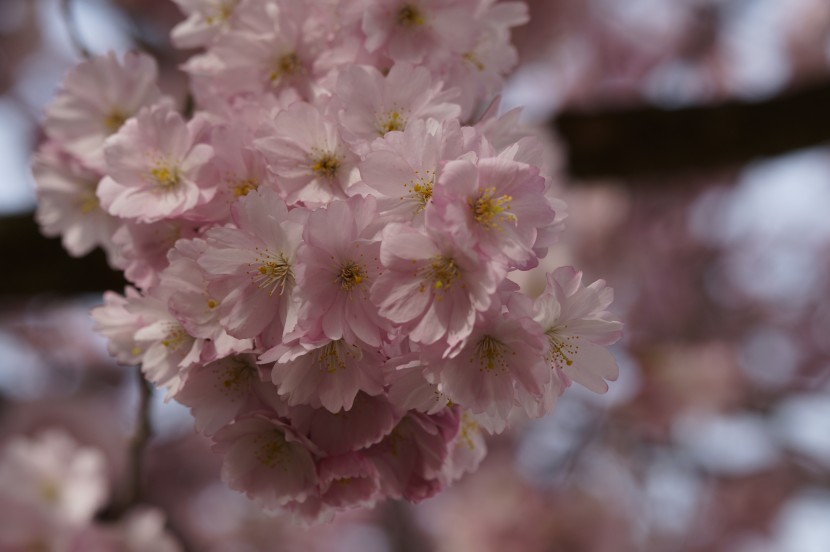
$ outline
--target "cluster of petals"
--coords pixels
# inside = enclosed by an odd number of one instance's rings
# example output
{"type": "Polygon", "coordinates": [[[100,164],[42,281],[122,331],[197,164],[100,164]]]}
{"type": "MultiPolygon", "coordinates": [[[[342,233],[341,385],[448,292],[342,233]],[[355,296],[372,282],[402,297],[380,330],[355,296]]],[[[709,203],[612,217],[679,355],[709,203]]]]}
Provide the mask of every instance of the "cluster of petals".
{"type": "Polygon", "coordinates": [[[35,161],[42,226],[49,235],[61,234],[69,252],[78,255],[99,244],[132,284],[122,296],[110,291],[92,316],[118,362],[141,364],[146,377],[192,411],[197,430],[212,440],[223,461],[223,480],[269,510],[286,512],[308,522],[329,519],[335,512],[388,498],[425,499],[478,465],[486,451],[482,431],[500,432],[517,419],[543,416],[572,381],[602,393],[618,371],[606,347],[619,339],[621,325],[607,312],[613,293],[600,281],[585,287],[576,269],[555,270],[543,295],[534,300],[522,294],[508,275],[537,266],[561,231],[565,205],[553,195],[543,147],[518,124],[515,112],[496,117],[493,100],[516,57],[509,40],[510,29],[527,21],[524,3],[489,0],[361,0],[354,2],[267,0],[176,0],[187,17],[172,33],[177,46],[202,49],[183,66],[191,78],[196,111],[186,118],[154,87],[155,65],[146,55],[108,56],[85,61],[70,74],[46,120],[48,141],[35,161]],[[77,87],[86,74],[101,76],[101,88],[77,87]],[[85,126],[74,123],[80,106],[117,106],[85,111],[85,126]],[[116,130],[112,111],[125,115],[116,130]]]}
{"type": "Polygon", "coordinates": [[[111,492],[104,454],[98,449],[80,445],[60,429],[48,429],[31,438],[19,436],[9,439],[0,451],[0,509],[3,513],[3,522],[0,526],[0,550],[60,550],[70,552],[81,552],[91,550],[117,550],[127,552],[178,552],[181,548],[165,529],[164,515],[156,509],[144,506],[131,508],[116,522],[104,523],[95,518],[107,506],[111,492]]]}

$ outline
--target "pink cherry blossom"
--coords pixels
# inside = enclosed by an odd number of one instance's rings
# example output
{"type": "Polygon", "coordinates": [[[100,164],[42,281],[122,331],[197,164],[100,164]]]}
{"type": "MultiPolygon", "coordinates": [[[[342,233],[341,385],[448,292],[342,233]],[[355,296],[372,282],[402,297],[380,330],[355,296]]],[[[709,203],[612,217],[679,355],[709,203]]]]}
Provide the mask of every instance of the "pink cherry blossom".
{"type": "Polygon", "coordinates": [[[371,396],[358,392],[350,409],[333,413],[326,409],[313,409],[309,407],[296,407],[291,411],[292,425],[298,432],[304,435],[327,455],[336,455],[365,448],[382,440],[397,424],[403,416],[396,407],[382,396],[371,396]]]}
{"type": "Polygon", "coordinates": [[[387,323],[377,314],[377,308],[370,300],[369,294],[371,287],[381,273],[377,218],[374,198],[356,196],[346,201],[333,201],[325,208],[314,211],[310,216],[304,232],[304,243],[297,251],[297,296],[302,305],[298,316],[300,328],[314,335],[321,333],[331,340],[343,339],[348,343],[361,342],[371,347],[379,347],[387,332],[387,323]]]}
{"type": "Polygon", "coordinates": [[[491,309],[479,315],[475,326],[464,347],[454,359],[440,359],[441,350],[437,351],[436,358],[427,361],[426,374],[454,404],[460,404],[474,414],[487,412],[505,427],[512,409],[521,407],[517,399],[517,389],[523,389],[531,400],[541,401],[543,391],[550,378],[550,372],[546,358],[546,341],[541,328],[532,319],[507,311],[503,312],[497,302],[491,309]]]}
{"type": "Polygon", "coordinates": [[[379,480],[379,475],[373,463],[360,453],[353,452],[327,458],[320,461],[318,465],[318,471],[320,479],[320,493],[323,503],[329,506],[340,509],[371,506],[380,495],[379,480]]]}
{"type": "Polygon", "coordinates": [[[264,337],[270,344],[281,342],[284,330],[292,329],[296,321],[297,304],[293,296],[295,279],[294,258],[308,213],[303,209],[294,209],[289,212],[285,204],[272,189],[252,191],[235,204],[230,211],[236,226],[210,229],[205,235],[208,247],[197,262],[210,279],[209,294],[217,301],[221,324],[231,335],[241,339],[253,338],[265,333],[264,337]]]}
{"type": "Polygon", "coordinates": [[[460,246],[479,249],[485,255],[495,260],[513,264],[525,269],[534,266],[538,261],[533,250],[539,231],[554,223],[556,213],[544,198],[545,182],[536,168],[499,157],[474,160],[463,159],[448,162],[443,169],[432,199],[434,208],[427,213],[427,226],[448,232],[460,246]]]}
{"type": "Polygon", "coordinates": [[[223,456],[222,478],[231,488],[242,492],[265,508],[274,509],[284,505],[293,500],[302,501],[316,490],[317,476],[312,452],[307,443],[285,424],[264,414],[253,414],[224,427],[215,434],[213,450],[223,456]]]}
{"type": "Polygon", "coordinates": [[[84,166],[76,159],[59,151],[55,143],[46,143],[34,158],[32,167],[38,203],[36,217],[43,233],[49,237],[61,236],[64,248],[73,256],[84,256],[97,246],[101,246],[109,255],[114,253],[112,237],[120,222],[103,210],[96,195],[96,190],[101,174],[84,166]]]}
{"type": "Polygon", "coordinates": [[[446,354],[455,354],[472,332],[476,313],[488,309],[494,291],[505,275],[505,268],[475,256],[437,235],[433,237],[404,224],[391,224],[384,229],[381,248],[381,261],[385,269],[372,288],[372,298],[380,307],[380,314],[404,328],[410,340],[428,345],[438,342],[446,343],[446,354]]]}
{"type": "Polygon", "coordinates": [[[121,62],[113,52],[103,56],[96,56],[79,64],[68,75],[56,97],[46,109],[44,127],[48,136],[66,150],[88,165],[100,170],[105,170],[103,151],[105,139],[120,129],[127,120],[138,113],[141,108],[160,103],[162,96],[156,84],[158,70],[154,58],[142,53],[126,53],[121,62]]]}
{"type": "Polygon", "coordinates": [[[372,460],[381,475],[381,488],[387,496],[417,502],[433,495],[443,488],[440,478],[442,467],[450,451],[449,446],[459,431],[460,415],[456,409],[446,409],[432,416],[416,412],[409,412],[385,439],[365,452],[366,456],[372,460]]]}
{"type": "Polygon", "coordinates": [[[405,64],[395,64],[384,77],[375,67],[355,65],[347,68],[339,76],[336,87],[336,98],[340,105],[339,120],[346,130],[346,137],[352,142],[367,142],[396,130],[404,130],[410,121],[431,118],[441,121],[457,118],[460,112],[459,106],[452,102],[457,92],[444,90],[442,82],[434,80],[428,69],[405,64]]]}
{"type": "Polygon", "coordinates": [[[362,29],[366,36],[366,49],[370,52],[380,49],[393,60],[414,63],[421,61],[424,57],[449,51],[454,52],[467,52],[473,47],[476,28],[474,19],[470,17],[476,8],[477,0],[453,0],[449,1],[435,0],[380,0],[367,4],[362,23],[362,29]]]}
{"type": "Polygon", "coordinates": [[[230,217],[230,206],[240,198],[261,186],[276,189],[276,184],[268,170],[263,156],[253,145],[253,129],[245,122],[233,121],[226,125],[219,126],[213,129],[210,142],[214,149],[214,157],[211,163],[216,170],[218,183],[215,195],[207,204],[197,207],[189,214],[189,218],[193,219],[223,223],[230,217]]]}
{"type": "Polygon", "coordinates": [[[347,189],[358,178],[354,168],[358,157],[341,141],[337,122],[309,103],[298,102],[279,114],[270,126],[260,130],[260,138],[255,140],[255,145],[265,156],[269,168],[278,178],[286,200],[290,204],[301,202],[316,205],[323,204],[335,198],[345,198],[347,189]]]}
{"type": "Polygon", "coordinates": [[[261,382],[255,356],[251,354],[242,354],[229,356],[213,362],[197,366],[190,370],[182,388],[176,395],[177,401],[191,408],[197,430],[209,436],[241,415],[270,407],[282,415],[287,414],[287,407],[277,396],[276,389],[269,383],[261,382]]]}
{"type": "Polygon", "coordinates": [[[213,179],[208,164],[213,154],[211,145],[194,143],[193,130],[178,113],[163,105],[143,110],[134,118],[129,120],[119,132],[107,141],[105,152],[108,174],[100,183],[98,193],[102,206],[111,214],[145,223],[155,222],[165,218],[181,216],[196,206],[209,200],[215,192],[213,179]]]}
{"type": "Polygon", "coordinates": [[[174,28],[171,33],[171,37],[175,45],[180,48],[193,48],[207,45],[217,36],[230,27],[231,21],[239,7],[240,0],[173,0],[188,17],[174,28]]]}
{"type": "Polygon", "coordinates": [[[177,219],[170,219],[148,224],[126,221],[122,224],[112,237],[116,253],[113,265],[124,270],[125,277],[140,289],[146,290],[158,284],[161,271],[168,266],[168,253],[179,239],[189,239],[196,235],[198,227],[193,223],[177,219]]]}
{"type": "Polygon", "coordinates": [[[104,505],[108,492],[108,483],[104,456],[97,449],[81,446],[61,430],[47,430],[31,439],[20,437],[8,441],[0,454],[0,498],[13,501],[23,507],[33,508],[55,524],[78,527],[90,522],[98,509],[104,505]]]}
{"type": "Polygon", "coordinates": [[[605,380],[615,381],[618,375],[618,368],[615,360],[606,348],[620,339],[622,324],[612,319],[607,309],[613,299],[613,290],[605,285],[603,279],[586,286],[582,282],[582,273],[571,267],[561,267],[548,275],[545,291],[534,303],[534,318],[543,328],[549,344],[548,361],[553,369],[560,371],[572,380],[597,393],[604,393],[609,389],[605,380]]]}
{"type": "Polygon", "coordinates": [[[331,340],[324,338],[319,340],[288,343],[272,348],[260,357],[260,363],[276,362],[271,372],[271,379],[278,388],[280,395],[285,395],[289,405],[307,405],[317,408],[322,407],[334,413],[344,410],[350,410],[359,391],[372,395],[383,393],[383,357],[377,350],[348,343],[342,340],[331,340]]]}
{"type": "Polygon", "coordinates": [[[456,159],[466,152],[464,135],[457,121],[451,120],[442,123],[434,119],[420,120],[411,121],[402,131],[393,131],[386,134],[382,140],[375,140],[360,166],[362,184],[371,189],[371,193],[379,198],[379,210],[389,221],[411,222],[417,225],[423,223],[423,213],[430,202],[442,161],[456,159]]]}
{"type": "Polygon", "coordinates": [[[234,10],[240,12],[235,19],[234,28],[219,36],[211,46],[207,54],[191,59],[185,67],[194,77],[208,79],[215,90],[225,97],[245,92],[256,95],[277,94],[286,89],[294,89],[304,98],[311,99],[317,72],[315,64],[325,40],[326,29],[320,27],[318,18],[309,17],[310,9],[308,3],[292,2],[250,2],[234,10]]]}
{"type": "Polygon", "coordinates": [[[201,238],[190,240],[179,240],[168,254],[169,264],[160,275],[159,288],[168,299],[168,309],[182,325],[189,335],[206,340],[206,349],[202,355],[202,360],[212,360],[216,357],[224,357],[251,349],[254,343],[249,339],[238,339],[228,334],[220,323],[219,301],[210,294],[208,277],[198,263],[198,259],[208,248],[207,242],[201,238]]]}
{"type": "Polygon", "coordinates": [[[97,332],[107,338],[107,348],[110,354],[120,363],[126,365],[135,365],[140,363],[144,351],[135,340],[135,333],[141,325],[142,321],[139,315],[132,312],[128,307],[130,303],[140,300],[141,296],[135,288],[127,287],[124,296],[110,291],[103,293],[104,305],[92,309],[91,314],[97,332]]]}

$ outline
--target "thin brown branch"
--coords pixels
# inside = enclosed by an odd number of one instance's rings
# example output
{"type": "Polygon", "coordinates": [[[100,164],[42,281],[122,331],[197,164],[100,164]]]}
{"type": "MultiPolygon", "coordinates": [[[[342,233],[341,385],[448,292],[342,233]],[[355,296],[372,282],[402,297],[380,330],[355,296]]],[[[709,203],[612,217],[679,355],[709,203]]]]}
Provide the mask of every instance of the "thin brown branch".
{"type": "Polygon", "coordinates": [[[136,379],[139,393],[138,399],[135,431],[129,444],[128,457],[129,462],[127,480],[123,499],[125,508],[132,507],[142,500],[142,479],[145,450],[148,442],[152,435],[152,429],[150,419],[150,404],[153,388],[151,383],[146,380],[140,368],[136,368],[136,379]]]}
{"type": "Polygon", "coordinates": [[[150,421],[150,403],[152,395],[152,386],[145,378],[139,366],[134,369],[138,392],[138,397],[136,411],[135,430],[128,444],[126,473],[124,479],[124,483],[119,494],[115,496],[108,506],[98,514],[97,519],[104,522],[119,520],[128,511],[142,502],[143,498],[142,494],[144,466],[144,460],[147,444],[152,435],[152,429],[150,421]]]}
{"type": "Polygon", "coordinates": [[[73,0],[60,0],[60,5],[61,11],[70,39],[73,45],[83,58],[88,59],[91,57],[91,53],[85,45],[83,41],[75,19],[73,13],[73,0]]]}

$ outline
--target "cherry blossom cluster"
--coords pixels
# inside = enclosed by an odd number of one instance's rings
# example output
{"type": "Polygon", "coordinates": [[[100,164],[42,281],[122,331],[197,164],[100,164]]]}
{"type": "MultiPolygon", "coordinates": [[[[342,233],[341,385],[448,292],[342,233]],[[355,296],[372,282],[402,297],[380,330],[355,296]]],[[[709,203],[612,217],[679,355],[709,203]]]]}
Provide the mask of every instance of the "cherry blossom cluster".
{"type": "Polygon", "coordinates": [[[130,509],[118,523],[104,523],[96,520],[96,515],[105,508],[110,493],[106,461],[103,453],[96,448],[81,446],[61,430],[49,429],[32,438],[18,437],[10,439],[0,451],[0,510],[4,514],[0,534],[0,549],[9,551],[38,550],[57,550],[70,552],[105,551],[117,550],[127,552],[178,552],[181,548],[164,529],[165,519],[161,512],[148,506],[130,509]]]}
{"type": "Polygon", "coordinates": [[[223,460],[223,480],[269,510],[289,512],[304,520],[327,520],[334,512],[391,497],[420,501],[477,466],[486,451],[481,429],[499,433],[515,420],[543,416],[572,381],[602,393],[618,371],[606,346],[620,338],[621,325],[607,312],[613,293],[601,280],[585,286],[578,271],[565,266],[548,275],[546,291],[535,300],[523,294],[507,275],[536,267],[563,227],[564,204],[555,198],[542,143],[519,124],[517,110],[499,116],[494,98],[517,57],[509,41],[510,28],[527,21],[526,7],[520,2],[485,0],[238,1],[177,0],[188,18],[172,31],[177,46],[201,49],[183,67],[191,79],[194,113],[184,116],[157,87],[154,59],[142,54],[95,57],[75,67],[47,111],[44,126],[48,138],[33,162],[39,197],[38,217],[45,234],[62,235],[67,251],[78,256],[99,245],[132,284],[123,295],[109,292],[93,316],[113,355],[123,364],[140,364],[146,377],[192,411],[198,431],[210,438],[223,460]]]}

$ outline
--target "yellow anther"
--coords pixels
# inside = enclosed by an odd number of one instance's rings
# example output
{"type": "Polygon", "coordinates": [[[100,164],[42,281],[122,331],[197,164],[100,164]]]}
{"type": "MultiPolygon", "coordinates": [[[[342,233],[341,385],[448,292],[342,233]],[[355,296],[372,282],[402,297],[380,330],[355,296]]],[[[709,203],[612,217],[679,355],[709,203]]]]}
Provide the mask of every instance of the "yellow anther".
{"type": "Polygon", "coordinates": [[[399,10],[396,18],[399,25],[405,28],[411,28],[420,26],[424,24],[425,20],[421,11],[415,4],[406,4],[399,10]]]}
{"type": "Polygon", "coordinates": [[[363,282],[365,278],[365,274],[363,268],[355,262],[349,262],[342,265],[338,274],[338,280],[342,290],[349,291],[363,282]]]}
{"type": "Polygon", "coordinates": [[[295,52],[291,52],[275,59],[270,73],[268,77],[273,84],[277,84],[283,77],[290,76],[298,72],[301,66],[301,61],[295,52]]]}
{"type": "Polygon", "coordinates": [[[315,158],[311,167],[311,171],[316,174],[325,178],[330,179],[335,176],[340,166],[340,162],[337,156],[329,152],[325,152],[315,158]]]}
{"type": "Polygon", "coordinates": [[[469,200],[469,204],[473,212],[473,216],[476,221],[487,229],[499,227],[499,223],[505,221],[516,222],[516,216],[510,212],[512,197],[506,194],[494,198],[495,188],[491,187],[485,189],[483,193],[475,200],[469,200]]]}
{"type": "Polygon", "coordinates": [[[504,358],[504,354],[508,349],[508,347],[491,336],[484,335],[476,346],[474,355],[470,362],[477,358],[481,371],[487,370],[488,372],[492,372],[498,368],[506,371],[507,363],[504,358]]]}
{"type": "Polygon", "coordinates": [[[258,287],[267,291],[271,297],[278,288],[280,296],[284,294],[286,290],[290,290],[293,286],[295,281],[291,264],[281,251],[278,255],[269,255],[262,259],[256,259],[261,263],[256,269],[252,276],[254,282],[258,287]]]}
{"type": "Polygon", "coordinates": [[[103,123],[104,126],[107,131],[112,134],[119,130],[128,117],[119,109],[115,108],[106,114],[103,123]]]}
{"type": "Polygon", "coordinates": [[[152,177],[161,189],[168,190],[178,185],[180,181],[180,177],[178,167],[170,166],[165,163],[160,163],[150,171],[152,177]]]}

